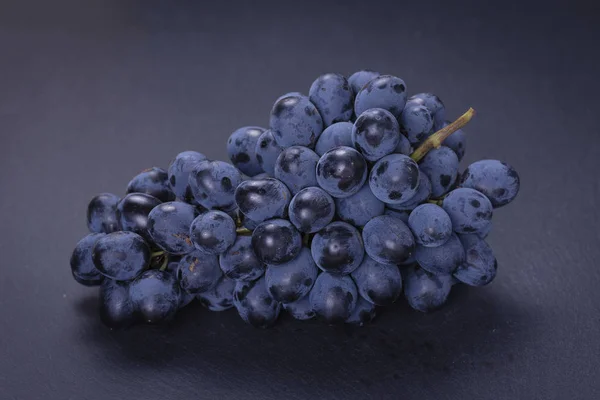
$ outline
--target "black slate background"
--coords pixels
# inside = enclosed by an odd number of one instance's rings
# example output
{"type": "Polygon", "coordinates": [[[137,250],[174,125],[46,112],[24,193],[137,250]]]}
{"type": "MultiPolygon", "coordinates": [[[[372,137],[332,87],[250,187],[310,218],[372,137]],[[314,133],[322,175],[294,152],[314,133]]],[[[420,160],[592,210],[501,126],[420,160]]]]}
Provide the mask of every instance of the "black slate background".
{"type": "Polygon", "coordinates": [[[5,399],[330,399],[600,399],[600,256],[598,92],[598,7],[592,2],[551,3],[457,2],[219,2],[195,1],[13,2],[0,5],[0,398],[5,399]],[[466,163],[482,158],[497,158],[515,165],[522,178],[522,190],[516,202],[496,213],[490,240],[500,264],[499,276],[488,288],[456,288],[446,308],[428,316],[410,310],[404,301],[384,312],[373,325],[362,328],[331,327],[284,317],[274,329],[263,331],[246,326],[233,311],[212,314],[196,304],[184,310],[172,327],[141,327],[114,333],[101,326],[96,314],[96,291],[79,286],[70,277],[68,261],[73,246],[85,232],[85,210],[88,200],[99,191],[122,193],[130,177],[148,166],[165,166],[178,151],[196,149],[214,158],[226,158],[225,141],[230,132],[243,125],[266,125],[273,100],[287,91],[307,91],[314,77],[331,70],[348,74],[365,67],[403,77],[410,92],[433,91],[443,99],[452,118],[472,106],[479,114],[469,127],[466,163]]]}

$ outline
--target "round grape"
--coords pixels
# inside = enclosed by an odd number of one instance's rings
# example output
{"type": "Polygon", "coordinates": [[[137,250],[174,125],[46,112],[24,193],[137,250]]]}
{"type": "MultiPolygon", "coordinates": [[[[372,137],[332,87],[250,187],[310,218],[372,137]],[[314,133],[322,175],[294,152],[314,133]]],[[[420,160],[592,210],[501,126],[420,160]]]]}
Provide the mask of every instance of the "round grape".
{"type": "Polygon", "coordinates": [[[426,313],[439,309],[446,301],[452,286],[452,275],[434,275],[421,268],[416,265],[414,265],[405,269],[404,278],[404,290],[405,296],[409,304],[413,309],[426,313]]]}
{"type": "Polygon", "coordinates": [[[337,221],[329,224],[314,236],[311,245],[311,254],[317,265],[322,271],[345,275],[350,273],[358,267],[362,261],[364,256],[364,248],[360,234],[356,228],[349,224],[341,221],[337,221]]]}
{"type": "Polygon", "coordinates": [[[352,140],[355,148],[360,151],[367,160],[374,162],[385,156],[394,152],[400,140],[400,132],[398,122],[395,117],[389,111],[379,108],[373,108],[365,111],[359,115],[354,124],[352,132],[352,140]]]}
{"type": "Polygon", "coordinates": [[[358,298],[357,288],[350,276],[340,276],[324,272],[319,275],[316,280],[314,286],[309,295],[309,300],[312,308],[319,317],[329,324],[343,323],[349,318],[356,305],[358,298]]]}
{"type": "Polygon", "coordinates": [[[178,154],[170,164],[168,170],[168,177],[170,186],[176,197],[186,202],[194,202],[194,197],[189,184],[189,175],[193,168],[199,163],[207,159],[205,155],[194,151],[185,151],[178,154]]]}
{"type": "Polygon", "coordinates": [[[458,174],[459,161],[457,155],[449,148],[444,146],[440,146],[429,151],[421,161],[419,165],[421,172],[426,174],[429,177],[432,188],[432,197],[439,198],[449,191],[455,182],[458,174]]]}
{"type": "Polygon", "coordinates": [[[377,262],[385,264],[398,264],[406,260],[413,253],[415,246],[414,238],[410,230],[406,224],[399,219],[388,215],[383,215],[374,218],[365,225],[362,232],[365,250],[367,254],[377,262]]]}
{"type": "Polygon", "coordinates": [[[118,217],[117,219],[116,211],[117,205],[120,200],[119,196],[109,193],[103,193],[94,197],[88,205],[87,212],[87,225],[90,232],[95,233],[111,233],[119,230],[118,217]]]}
{"type": "Polygon", "coordinates": [[[401,115],[399,121],[401,129],[406,135],[409,141],[413,145],[418,144],[424,141],[429,135],[433,126],[433,120],[429,111],[425,106],[412,102],[407,102],[401,115]]]}
{"type": "Polygon", "coordinates": [[[370,81],[380,76],[380,73],[374,71],[368,70],[360,70],[351,75],[348,79],[348,81],[352,89],[355,94],[359,93],[362,88],[370,81]]]}
{"type": "Polygon", "coordinates": [[[439,97],[433,94],[429,93],[420,93],[410,97],[408,102],[424,105],[429,111],[434,122],[434,128],[436,131],[440,129],[445,121],[445,107],[443,103],[439,97]]]}
{"type": "Polygon", "coordinates": [[[369,185],[374,195],[379,199],[385,203],[392,204],[397,204],[409,201],[417,192],[419,181],[419,169],[416,163],[410,157],[400,154],[391,154],[379,160],[372,168],[369,178],[369,185]]]}
{"type": "Polygon", "coordinates": [[[263,170],[256,156],[256,149],[259,138],[265,131],[265,129],[257,126],[247,126],[238,129],[232,133],[227,142],[227,152],[230,159],[234,166],[240,170],[244,174],[251,177],[263,172],[263,170]]]}
{"type": "Polygon", "coordinates": [[[173,319],[179,308],[180,302],[181,290],[174,275],[165,271],[155,270],[150,270],[145,272],[130,285],[130,295],[132,303],[143,320],[151,324],[156,324],[169,321],[173,319]]]}
{"type": "Polygon", "coordinates": [[[454,231],[458,233],[473,233],[486,231],[491,223],[493,212],[493,208],[492,204],[486,196],[476,190],[469,188],[458,188],[453,190],[444,198],[442,206],[451,219],[454,231]]]}
{"type": "MultiPolygon", "coordinates": [[[[464,156],[466,149],[466,134],[460,129],[458,129],[443,141],[443,145],[453,150],[456,154],[460,162],[464,156]]],[[[440,128],[440,129],[450,124],[450,121],[445,121],[440,128]]]]}
{"type": "Polygon", "coordinates": [[[314,104],[310,102],[309,98],[305,96],[296,94],[289,94],[278,99],[271,110],[270,123],[270,127],[278,144],[284,147],[299,145],[312,148],[316,142],[323,129],[323,121],[321,116],[314,104]]]}
{"type": "Polygon", "coordinates": [[[342,146],[353,147],[352,136],[353,123],[347,122],[339,122],[331,125],[326,128],[319,137],[315,147],[315,152],[320,156],[321,156],[328,151],[336,147],[342,146]]]}
{"type": "Polygon", "coordinates": [[[203,305],[211,311],[215,311],[217,312],[224,311],[233,307],[233,292],[236,285],[236,281],[225,276],[223,276],[218,282],[216,286],[210,290],[199,294],[196,297],[203,305]]]}
{"type": "Polygon", "coordinates": [[[247,323],[259,328],[266,328],[272,326],[276,321],[280,313],[281,305],[270,297],[269,293],[266,289],[265,278],[261,277],[260,279],[250,282],[238,282],[234,290],[233,302],[241,318],[247,323]]]}
{"type": "Polygon", "coordinates": [[[318,274],[318,270],[312,258],[309,248],[303,248],[300,252],[297,257],[290,261],[276,266],[268,266],[265,275],[265,279],[268,291],[273,299],[282,303],[289,303],[294,302],[305,296],[311,289],[318,274]]]}
{"type": "Polygon", "coordinates": [[[223,253],[235,242],[236,236],[236,225],[232,218],[227,214],[221,211],[215,210],[211,210],[195,218],[190,225],[190,238],[196,248],[207,253],[217,255],[223,253]]]}
{"type": "Polygon", "coordinates": [[[161,204],[160,200],[150,195],[142,193],[130,193],[120,200],[117,206],[117,217],[122,231],[130,231],[138,234],[148,241],[152,241],[147,231],[148,217],[153,208],[161,204]]]}
{"type": "Polygon", "coordinates": [[[371,322],[376,316],[376,305],[366,300],[361,296],[359,296],[357,303],[350,315],[345,322],[351,324],[362,326],[367,323],[371,322]]]}
{"type": "Polygon", "coordinates": [[[228,278],[240,281],[250,281],[255,280],[264,274],[265,266],[257,257],[252,247],[250,236],[238,236],[233,245],[224,253],[219,258],[220,266],[223,272],[228,278]]]}
{"type": "Polygon", "coordinates": [[[178,265],[176,276],[180,286],[184,290],[192,294],[196,294],[208,291],[214,287],[222,276],[222,272],[219,266],[219,262],[217,256],[197,250],[182,257],[178,265]]]}
{"type": "Polygon", "coordinates": [[[335,206],[333,198],[326,192],[318,187],[308,187],[298,192],[291,200],[289,208],[289,219],[300,232],[307,233],[314,233],[319,231],[332,221],[335,213],[335,206]]]}
{"type": "Polygon", "coordinates": [[[284,217],[291,198],[290,192],[284,183],[276,179],[270,178],[264,179],[254,179],[245,181],[240,184],[235,191],[235,201],[240,211],[254,222],[261,222],[271,218],[284,217]]]}
{"type": "Polygon", "coordinates": [[[367,163],[361,154],[353,148],[342,146],[330,150],[323,155],[318,162],[316,171],[318,184],[333,197],[340,198],[351,196],[360,190],[367,178],[367,163]]]}
{"type": "Polygon", "coordinates": [[[108,278],[121,281],[127,281],[135,278],[148,268],[150,260],[150,249],[142,237],[136,233],[130,232],[114,232],[99,238],[93,247],[92,256],[94,264],[98,271],[108,278]]]}
{"type": "Polygon", "coordinates": [[[316,166],[319,160],[319,156],[311,150],[302,146],[292,146],[282,151],[277,160],[274,173],[276,178],[283,182],[289,189],[293,195],[304,188],[317,185],[316,172],[316,166]]]}
{"type": "Polygon", "coordinates": [[[235,190],[242,181],[241,173],[233,166],[221,161],[205,161],[196,165],[189,175],[189,184],[196,201],[203,206],[209,209],[214,208],[220,208],[224,210],[229,210],[235,206],[234,196],[235,190]]]}
{"type": "Polygon", "coordinates": [[[420,266],[424,269],[433,274],[440,275],[453,273],[457,267],[464,263],[465,259],[465,251],[458,237],[453,233],[443,245],[436,247],[417,246],[415,253],[415,257],[420,266]]]}
{"type": "Polygon", "coordinates": [[[260,166],[265,172],[271,176],[274,176],[274,170],[277,158],[284,148],[284,147],[278,145],[271,130],[268,130],[262,133],[257,142],[255,150],[257,160],[260,166]]]}
{"type": "Polygon", "coordinates": [[[365,184],[356,194],[345,198],[335,200],[335,206],[336,212],[339,218],[355,226],[362,227],[370,220],[375,217],[383,214],[385,209],[385,204],[373,195],[369,185],[365,184]]]}
{"type": "Polygon", "coordinates": [[[445,243],[452,234],[452,223],[450,218],[444,209],[434,204],[422,204],[414,209],[410,215],[408,225],[413,233],[417,243],[426,247],[436,247],[445,243]]]}
{"type": "Polygon", "coordinates": [[[309,299],[309,294],[300,299],[291,303],[283,303],[282,305],[285,310],[295,319],[300,320],[307,320],[311,319],[315,317],[315,313],[313,309],[309,299]]]}
{"type": "Polygon", "coordinates": [[[366,255],[361,264],[351,275],[358,289],[359,294],[364,298],[375,305],[386,306],[394,303],[402,292],[402,278],[399,270],[396,265],[387,265],[378,262],[366,255]]]}
{"type": "Polygon", "coordinates": [[[102,233],[90,233],[80,240],[76,245],[71,256],[70,261],[71,270],[73,278],[79,283],[86,286],[99,286],[105,278],[95,266],[92,257],[92,251],[94,246],[99,239],[106,235],[102,233]]]}
{"type": "Polygon", "coordinates": [[[127,327],[135,323],[136,321],[135,307],[130,297],[129,288],[129,283],[105,279],[100,288],[100,311],[99,309],[100,319],[104,325],[112,329],[119,329],[127,327]]]}
{"type": "Polygon", "coordinates": [[[399,140],[398,144],[393,152],[395,153],[402,154],[409,156],[412,152],[412,147],[410,141],[402,134],[399,135],[399,140]]]}
{"type": "Polygon", "coordinates": [[[352,115],[353,111],[354,94],[347,80],[343,75],[335,73],[327,73],[317,78],[312,84],[309,91],[309,99],[316,107],[323,119],[324,126],[328,126],[334,123],[348,121],[352,115]]]}
{"type": "Polygon", "coordinates": [[[396,204],[387,204],[387,207],[392,209],[401,211],[406,210],[412,210],[422,203],[429,199],[432,190],[431,183],[427,175],[423,173],[419,173],[419,181],[416,194],[411,197],[408,201],[396,204]]]}
{"type": "Polygon", "coordinates": [[[189,235],[190,228],[192,221],[198,216],[198,210],[193,206],[189,204],[181,202],[169,202],[160,204],[153,209],[148,216],[147,230],[155,244],[162,249],[172,254],[176,254],[181,255],[186,254],[194,250],[193,244],[189,235]]]}
{"type": "Polygon", "coordinates": [[[461,282],[471,286],[484,286],[488,284],[495,278],[497,270],[497,261],[490,246],[483,240],[474,235],[459,235],[459,238],[465,250],[466,258],[465,262],[454,271],[453,276],[461,282]]]}
{"type": "Polygon", "coordinates": [[[143,171],[132,179],[127,186],[127,194],[132,193],[142,193],[147,194],[156,198],[163,202],[174,201],[176,197],[170,186],[168,172],[161,168],[153,167],[143,171]]]}
{"type": "Polygon", "coordinates": [[[357,93],[354,106],[356,115],[360,115],[365,111],[372,108],[382,108],[387,110],[392,113],[394,117],[399,118],[402,112],[406,102],[406,86],[403,80],[397,77],[386,75],[381,75],[371,80],[357,93]]]}
{"type": "Polygon", "coordinates": [[[295,258],[301,250],[302,244],[301,235],[289,221],[281,219],[272,219],[262,223],[252,232],[252,245],[259,260],[268,265],[278,265],[289,261],[295,258]]]}
{"type": "Polygon", "coordinates": [[[520,184],[520,178],[516,171],[512,166],[497,160],[480,160],[470,165],[464,172],[461,178],[461,186],[474,189],[484,194],[491,202],[494,208],[499,208],[513,201],[519,192],[520,184]]]}

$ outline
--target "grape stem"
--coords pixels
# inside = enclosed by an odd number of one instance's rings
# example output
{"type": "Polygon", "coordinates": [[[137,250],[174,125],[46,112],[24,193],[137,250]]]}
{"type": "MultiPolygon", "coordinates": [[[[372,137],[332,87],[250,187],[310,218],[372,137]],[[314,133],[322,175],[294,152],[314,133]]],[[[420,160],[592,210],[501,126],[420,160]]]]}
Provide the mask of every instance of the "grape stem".
{"type": "Polygon", "coordinates": [[[447,137],[459,129],[463,127],[477,114],[473,108],[469,108],[466,112],[453,122],[436,132],[424,141],[410,156],[414,161],[419,162],[428,152],[434,148],[439,148],[447,137]]]}
{"type": "Polygon", "coordinates": [[[161,256],[166,253],[165,252],[164,250],[161,250],[157,251],[151,253],[151,258],[155,258],[156,257],[161,256]]]}
{"type": "Polygon", "coordinates": [[[165,256],[160,268],[158,269],[161,271],[165,271],[168,265],[169,258],[165,256]]]}
{"type": "Polygon", "coordinates": [[[238,235],[247,236],[252,234],[252,231],[244,227],[238,227],[236,230],[236,232],[238,235]]]}
{"type": "Polygon", "coordinates": [[[426,201],[428,202],[427,203],[435,204],[436,205],[441,206],[443,202],[443,200],[441,199],[431,199],[426,201]]]}

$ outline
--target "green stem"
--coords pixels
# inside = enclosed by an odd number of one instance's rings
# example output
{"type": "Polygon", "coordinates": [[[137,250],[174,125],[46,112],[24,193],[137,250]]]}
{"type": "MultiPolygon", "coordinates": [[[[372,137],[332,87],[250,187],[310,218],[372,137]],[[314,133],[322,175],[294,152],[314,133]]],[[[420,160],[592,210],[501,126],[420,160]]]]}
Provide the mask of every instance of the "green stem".
{"type": "Polygon", "coordinates": [[[163,263],[162,263],[160,268],[158,269],[161,271],[165,271],[168,265],[169,257],[164,256],[163,263]]]}
{"type": "Polygon", "coordinates": [[[252,234],[252,231],[244,227],[240,227],[236,229],[236,232],[238,235],[247,236],[252,234]]]}
{"type": "Polygon", "coordinates": [[[151,258],[155,258],[156,257],[161,256],[166,253],[164,252],[166,251],[160,250],[158,251],[152,252],[151,254],[151,258]]]}
{"type": "Polygon", "coordinates": [[[443,202],[442,199],[431,199],[426,201],[429,203],[434,204],[435,204],[439,206],[441,206],[443,202]]]}

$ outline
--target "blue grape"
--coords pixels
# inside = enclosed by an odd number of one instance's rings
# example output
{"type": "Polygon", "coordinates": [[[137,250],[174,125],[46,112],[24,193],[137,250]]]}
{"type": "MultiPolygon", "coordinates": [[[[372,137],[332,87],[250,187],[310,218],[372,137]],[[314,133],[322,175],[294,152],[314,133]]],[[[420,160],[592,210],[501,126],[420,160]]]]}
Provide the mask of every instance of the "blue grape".
{"type": "Polygon", "coordinates": [[[143,171],[132,179],[127,186],[127,194],[132,193],[144,193],[152,196],[158,199],[162,202],[174,201],[176,197],[170,186],[168,172],[161,168],[153,167],[143,171]]]}
{"type": "Polygon", "coordinates": [[[361,326],[372,321],[376,316],[376,305],[366,300],[360,295],[355,306],[350,315],[345,322],[349,324],[353,324],[361,326]]]}
{"type": "Polygon", "coordinates": [[[477,190],[469,188],[458,188],[453,190],[444,198],[442,208],[447,212],[451,219],[454,231],[458,233],[473,233],[485,231],[491,223],[493,212],[493,208],[492,204],[486,196],[477,190]]]}
{"type": "Polygon", "coordinates": [[[394,152],[395,153],[403,154],[409,156],[412,152],[412,147],[410,141],[402,134],[399,135],[399,140],[398,144],[395,149],[394,152]]]}
{"type": "Polygon", "coordinates": [[[497,160],[481,160],[471,164],[464,172],[461,178],[461,186],[474,189],[484,194],[491,202],[494,208],[499,208],[513,201],[519,192],[520,184],[520,178],[515,169],[508,164],[497,160]]]}
{"type": "Polygon", "coordinates": [[[497,270],[497,261],[490,246],[483,240],[474,235],[459,235],[459,238],[465,250],[466,258],[465,262],[455,270],[453,276],[461,282],[473,286],[483,286],[489,284],[495,278],[497,270]]]}
{"type": "Polygon", "coordinates": [[[302,244],[301,235],[289,221],[282,219],[272,219],[262,223],[256,227],[252,234],[252,245],[255,253],[262,262],[269,265],[278,265],[289,261],[295,258],[301,250],[302,244]]]}
{"type": "Polygon", "coordinates": [[[314,236],[311,245],[311,254],[317,265],[321,270],[332,273],[345,275],[350,273],[358,267],[362,261],[364,256],[364,249],[360,234],[356,228],[349,224],[341,221],[337,221],[329,224],[314,236]]]}
{"type": "Polygon", "coordinates": [[[298,192],[292,199],[289,206],[289,219],[300,232],[307,233],[314,233],[319,231],[332,221],[335,213],[335,206],[333,198],[326,192],[322,189],[318,187],[308,187],[298,192]]]}
{"type": "Polygon", "coordinates": [[[415,242],[412,233],[406,224],[399,219],[388,215],[381,215],[368,222],[363,229],[362,234],[366,253],[377,262],[385,264],[397,264],[403,262],[413,253],[415,246],[415,242]]]}
{"type": "Polygon", "coordinates": [[[122,281],[128,281],[133,279],[140,275],[143,271],[149,267],[150,259],[150,250],[148,245],[140,235],[132,232],[114,232],[99,238],[94,245],[92,253],[92,258],[96,269],[106,277],[112,279],[122,281]]]}
{"type": "Polygon", "coordinates": [[[392,216],[393,217],[399,219],[406,224],[408,224],[408,221],[411,210],[397,210],[386,207],[385,212],[384,210],[384,215],[392,216]]]}
{"type": "Polygon", "coordinates": [[[349,84],[350,84],[352,89],[355,94],[359,93],[362,88],[370,81],[380,76],[380,73],[374,71],[368,70],[361,70],[352,74],[348,79],[349,84]]]}
{"type": "Polygon", "coordinates": [[[199,163],[206,160],[206,156],[198,152],[192,151],[185,151],[178,154],[170,164],[168,170],[168,177],[170,186],[176,197],[186,202],[194,202],[194,197],[189,184],[189,175],[193,168],[199,163]]]}
{"type": "Polygon", "coordinates": [[[416,241],[420,245],[427,247],[436,247],[445,243],[452,234],[452,223],[450,218],[444,209],[434,204],[422,204],[414,209],[410,215],[408,225],[413,233],[416,241]]]}
{"type": "Polygon", "coordinates": [[[128,282],[121,282],[105,279],[100,288],[100,304],[99,311],[100,319],[104,325],[112,329],[120,329],[130,326],[136,322],[136,310],[130,296],[128,282]]]}
{"type": "Polygon", "coordinates": [[[311,307],[321,319],[330,324],[344,323],[349,317],[356,305],[358,298],[357,288],[350,276],[340,276],[324,272],[319,275],[316,280],[314,286],[309,295],[309,300],[311,307]]]}
{"type": "Polygon", "coordinates": [[[191,294],[196,294],[208,291],[216,285],[223,274],[220,268],[217,256],[197,250],[182,257],[177,268],[177,279],[181,288],[191,294]]]}
{"type": "MultiPolygon", "coordinates": [[[[460,162],[464,156],[466,149],[466,136],[465,132],[460,129],[458,129],[443,141],[443,145],[453,150],[456,154],[460,162]]],[[[439,129],[443,128],[450,124],[450,121],[445,121],[439,129]]]]}
{"type": "Polygon", "coordinates": [[[433,126],[433,119],[428,109],[423,105],[418,104],[414,102],[407,102],[401,115],[399,121],[401,129],[405,134],[411,144],[414,145],[421,143],[429,136],[433,126]]]}
{"type": "Polygon", "coordinates": [[[405,296],[410,306],[414,309],[425,313],[434,311],[440,308],[446,302],[452,286],[452,275],[436,275],[428,273],[427,271],[415,265],[406,269],[404,275],[404,290],[405,296]]]}
{"type": "Polygon", "coordinates": [[[142,320],[151,324],[156,324],[171,321],[177,312],[181,303],[181,290],[174,275],[166,271],[154,270],[148,270],[131,283],[129,292],[132,303],[140,315],[142,320]]]}
{"type": "Polygon", "coordinates": [[[235,201],[240,211],[247,217],[253,221],[259,223],[268,219],[282,217],[286,214],[288,205],[292,196],[286,185],[277,179],[269,178],[264,179],[253,179],[245,181],[238,185],[235,191],[235,201]]]}
{"type": "Polygon", "coordinates": [[[205,161],[196,165],[189,175],[189,181],[192,192],[196,201],[201,205],[209,209],[214,208],[219,208],[225,210],[231,210],[235,205],[234,196],[235,190],[242,181],[241,173],[233,166],[222,161],[205,161]]]}
{"type": "Polygon", "coordinates": [[[347,122],[339,122],[331,125],[326,128],[319,137],[315,147],[315,152],[320,156],[321,156],[328,151],[336,147],[342,146],[353,147],[352,136],[353,123],[347,122]]]}
{"type": "Polygon", "coordinates": [[[242,225],[244,227],[252,231],[253,230],[263,221],[255,221],[251,219],[246,216],[241,212],[239,212],[239,218],[242,225]]]}
{"type": "Polygon", "coordinates": [[[285,147],[279,145],[275,139],[271,130],[266,130],[258,139],[255,150],[257,160],[260,166],[265,172],[271,176],[274,176],[274,170],[277,158],[284,148],[285,147]]]}
{"type": "Polygon", "coordinates": [[[234,290],[233,302],[241,318],[247,323],[259,328],[266,328],[271,326],[276,322],[282,305],[271,298],[266,288],[265,277],[259,279],[251,282],[238,282],[234,290]]]}
{"type": "Polygon", "coordinates": [[[473,233],[481,239],[486,239],[489,234],[491,233],[493,225],[493,223],[491,220],[490,223],[487,227],[480,231],[475,233],[473,233]]]}
{"type": "Polygon", "coordinates": [[[347,121],[351,118],[353,111],[354,94],[347,80],[343,75],[335,73],[327,73],[317,78],[312,84],[309,91],[309,99],[315,106],[322,117],[324,125],[328,126],[334,123],[347,121]]]}
{"type": "Polygon", "coordinates": [[[419,181],[419,169],[416,163],[408,156],[401,154],[391,154],[380,159],[372,168],[369,178],[369,185],[374,195],[380,200],[388,204],[397,204],[409,201],[417,192],[419,181]]]}
{"type": "Polygon", "coordinates": [[[387,204],[387,207],[396,210],[412,210],[422,203],[429,199],[432,190],[431,183],[427,175],[423,173],[419,173],[419,181],[416,194],[411,197],[410,199],[405,202],[400,203],[396,204],[387,204]]]}
{"type": "Polygon", "coordinates": [[[121,230],[134,232],[138,234],[148,241],[152,241],[149,234],[147,230],[148,220],[148,216],[152,209],[162,202],[158,199],[150,195],[142,193],[130,193],[120,200],[117,206],[117,216],[121,230]]]}
{"type": "Polygon", "coordinates": [[[188,292],[182,289],[180,289],[180,298],[179,309],[183,308],[190,304],[196,297],[195,295],[188,292]]]}
{"type": "Polygon", "coordinates": [[[90,232],[95,233],[111,233],[119,230],[118,217],[117,219],[116,211],[117,205],[120,200],[119,196],[109,193],[101,193],[93,198],[88,205],[87,212],[87,225],[90,232]]]}
{"type": "Polygon", "coordinates": [[[357,117],[365,111],[372,108],[382,108],[387,110],[392,113],[394,117],[399,118],[404,108],[406,101],[406,86],[404,81],[400,78],[388,75],[381,75],[371,80],[357,93],[355,101],[355,112],[357,117]]]}
{"type": "Polygon", "coordinates": [[[321,116],[314,104],[310,102],[309,98],[305,96],[297,94],[289,94],[278,99],[275,103],[271,111],[270,122],[270,127],[278,144],[284,147],[299,145],[313,148],[316,142],[323,129],[323,121],[321,116]]]}
{"type": "Polygon", "coordinates": [[[291,303],[283,303],[282,305],[285,310],[295,319],[300,320],[307,320],[311,319],[315,317],[315,313],[313,309],[309,299],[309,294],[300,299],[291,303]]]}
{"type": "Polygon", "coordinates": [[[224,253],[219,258],[220,266],[223,272],[228,278],[240,281],[250,281],[255,280],[264,274],[265,266],[258,258],[253,250],[250,236],[238,236],[233,245],[224,253]]]}
{"type": "Polygon", "coordinates": [[[367,178],[367,164],[363,156],[353,148],[343,146],[327,151],[319,160],[316,171],[318,185],[333,197],[340,198],[351,196],[360,190],[367,178]]]}
{"type": "Polygon", "coordinates": [[[244,174],[251,177],[263,172],[263,170],[256,156],[256,149],[259,138],[265,131],[265,129],[257,126],[247,126],[238,129],[231,134],[227,142],[227,153],[232,163],[236,167],[244,174]]]}
{"type": "Polygon", "coordinates": [[[424,105],[429,111],[434,121],[434,128],[436,131],[440,129],[445,121],[445,107],[443,103],[439,97],[433,94],[429,93],[420,93],[410,97],[408,102],[424,105]]]}
{"type": "Polygon", "coordinates": [[[71,256],[70,261],[71,270],[73,278],[79,283],[86,286],[99,286],[105,278],[95,266],[92,257],[92,251],[94,246],[99,239],[106,234],[101,233],[90,233],[80,240],[76,245],[71,256]]]}
{"type": "Polygon", "coordinates": [[[402,292],[402,278],[399,270],[396,265],[387,265],[378,262],[366,255],[361,264],[351,275],[358,289],[359,294],[364,298],[375,305],[386,306],[394,303],[402,292]]]}
{"type": "Polygon", "coordinates": [[[223,253],[235,242],[236,236],[236,225],[232,218],[227,214],[221,211],[215,210],[211,210],[195,218],[190,225],[190,238],[196,248],[207,253],[217,255],[223,253]]]}
{"type": "Polygon", "coordinates": [[[354,124],[352,132],[352,140],[355,148],[360,151],[367,160],[374,162],[385,156],[394,152],[400,140],[400,132],[398,122],[395,116],[385,109],[377,108],[373,108],[365,111],[359,115],[354,124]]]}
{"type": "Polygon", "coordinates": [[[199,301],[207,308],[211,311],[224,311],[233,307],[233,293],[236,285],[236,281],[225,276],[223,276],[218,282],[216,286],[211,289],[196,296],[199,301]]]}
{"type": "Polygon", "coordinates": [[[282,303],[289,303],[294,302],[305,296],[311,289],[318,275],[318,270],[312,258],[309,248],[303,248],[300,252],[297,257],[285,263],[275,266],[268,266],[265,275],[265,280],[268,291],[273,299],[282,303]]]}
{"type": "Polygon", "coordinates": [[[362,227],[370,220],[375,217],[384,213],[385,208],[385,204],[374,196],[368,184],[366,184],[355,194],[345,198],[335,200],[335,207],[337,215],[340,219],[358,227],[362,227]]]}
{"type": "Polygon", "coordinates": [[[277,160],[274,173],[276,178],[283,182],[289,189],[292,195],[294,195],[304,188],[317,185],[316,172],[316,166],[319,160],[319,156],[307,147],[299,146],[291,146],[281,152],[277,160]]]}
{"type": "Polygon", "coordinates": [[[437,247],[433,247],[417,246],[415,253],[415,257],[420,266],[432,274],[441,275],[453,274],[457,267],[464,263],[465,259],[465,251],[458,237],[453,233],[445,243],[437,247]]]}
{"type": "Polygon", "coordinates": [[[429,151],[421,161],[419,165],[421,172],[426,174],[430,180],[432,188],[432,196],[438,198],[444,195],[452,187],[456,180],[458,172],[459,162],[457,155],[449,148],[444,146],[440,146],[429,151]]]}
{"type": "Polygon", "coordinates": [[[198,210],[193,206],[189,204],[181,202],[168,202],[160,204],[153,209],[148,216],[147,230],[154,243],[162,249],[172,254],[180,255],[187,254],[195,249],[189,235],[190,228],[192,221],[198,216],[198,210]]]}

